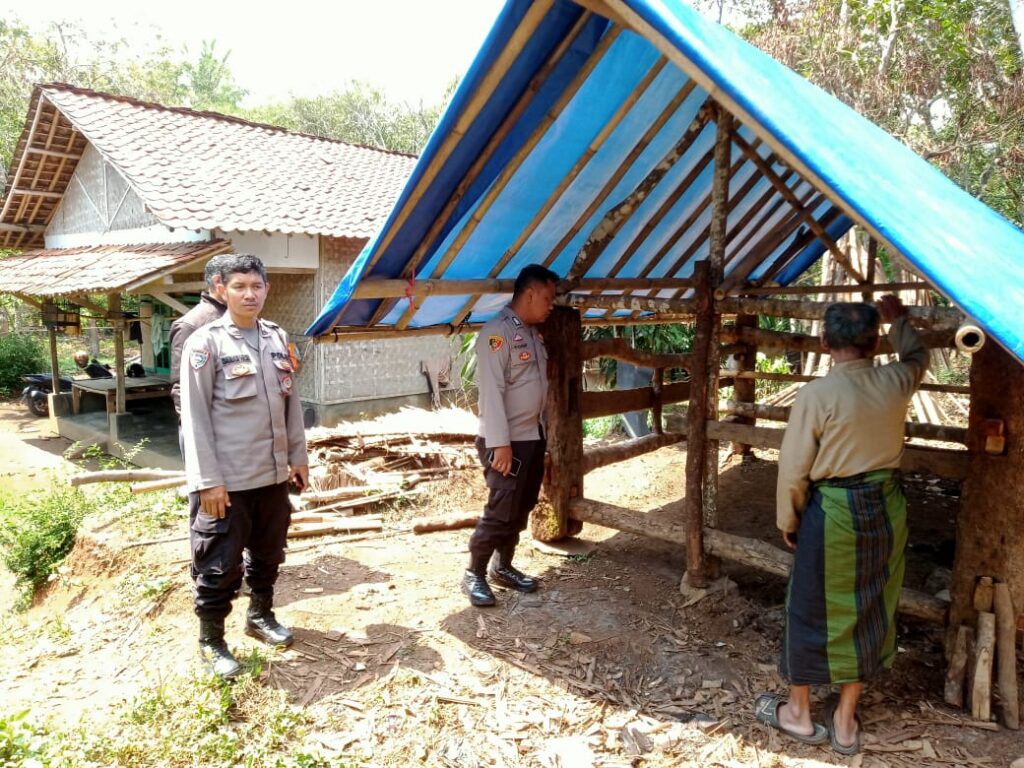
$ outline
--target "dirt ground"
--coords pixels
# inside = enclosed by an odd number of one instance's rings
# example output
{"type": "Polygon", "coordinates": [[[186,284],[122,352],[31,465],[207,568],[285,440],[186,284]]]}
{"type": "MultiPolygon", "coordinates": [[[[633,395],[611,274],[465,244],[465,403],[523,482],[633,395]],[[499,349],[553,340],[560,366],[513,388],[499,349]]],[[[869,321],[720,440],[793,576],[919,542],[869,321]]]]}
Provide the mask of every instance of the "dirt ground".
{"type": "MultiPolygon", "coordinates": [[[[282,570],[276,602],[278,617],[295,628],[296,644],[288,651],[270,651],[264,683],[285,690],[324,727],[308,737],[319,749],[368,765],[513,766],[819,766],[1004,766],[1024,754],[1020,735],[976,724],[942,703],[941,629],[901,618],[900,652],[894,671],[868,688],[864,707],[865,751],[855,758],[841,758],[828,747],[801,746],[755,723],[751,704],[757,692],[784,689],[775,667],[782,627],[783,580],[746,569],[725,566],[739,588],[688,606],[677,588],[686,563],[677,547],[588,525],[579,537],[592,551],[568,557],[521,545],[517,566],[544,579],[541,590],[529,596],[501,590],[495,609],[472,609],[457,587],[466,559],[467,530],[412,536],[407,523],[412,516],[479,509],[485,490],[476,471],[434,485],[419,504],[387,511],[385,532],[357,540],[296,541],[282,570]]],[[[102,519],[89,519],[61,580],[25,615],[4,620],[9,648],[0,662],[7,711],[26,709],[59,723],[110,717],[146,687],[175,676],[196,673],[195,636],[184,540],[130,547],[115,512],[102,519]],[[138,600],[139,585],[158,584],[151,599],[138,600]]],[[[908,587],[935,589],[935,568],[950,565],[958,489],[950,484],[913,476],[908,481],[912,525],[908,587]]],[[[653,509],[682,496],[685,450],[674,446],[587,475],[586,496],[637,509],[653,509]]],[[[775,466],[768,452],[752,462],[724,463],[720,495],[721,525],[727,530],[773,541],[775,466]]],[[[62,441],[42,440],[16,406],[0,406],[0,470],[5,487],[26,487],[61,465],[62,441]]],[[[243,634],[240,608],[229,619],[229,641],[239,654],[256,646],[243,634]]],[[[187,533],[184,515],[160,539],[179,539],[187,533]]]]}

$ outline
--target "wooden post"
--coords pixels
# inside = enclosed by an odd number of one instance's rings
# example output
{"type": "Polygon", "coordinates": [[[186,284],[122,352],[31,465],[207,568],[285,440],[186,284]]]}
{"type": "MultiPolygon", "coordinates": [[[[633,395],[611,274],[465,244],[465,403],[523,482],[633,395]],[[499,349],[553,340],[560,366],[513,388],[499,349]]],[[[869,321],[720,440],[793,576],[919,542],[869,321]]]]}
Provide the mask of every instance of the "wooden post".
{"type": "MultiPolygon", "coordinates": [[[[733,384],[736,402],[756,403],[756,379],[750,378],[737,377],[733,384]]],[[[754,344],[746,346],[744,351],[736,355],[739,372],[749,372],[755,370],[757,348],[754,344]]],[[[736,326],[757,328],[758,324],[758,315],[741,314],[736,316],[736,326]]],[[[738,442],[732,442],[731,454],[743,457],[752,456],[752,446],[738,442]]],[[[756,425],[756,418],[744,416],[736,416],[729,419],[736,423],[756,425]]]]}
{"type": "Polygon", "coordinates": [[[975,646],[974,666],[971,683],[971,714],[976,720],[989,721],[991,714],[991,687],[995,638],[995,615],[987,612],[979,612],[975,646]]]}
{"type": "Polygon", "coordinates": [[[111,320],[114,329],[115,363],[114,373],[116,380],[116,403],[115,412],[119,414],[127,412],[126,404],[124,339],[123,335],[124,323],[121,307],[121,294],[112,292],[108,297],[108,316],[111,320]]]}
{"type": "Polygon", "coordinates": [[[963,485],[957,525],[956,551],[951,589],[952,602],[950,616],[951,626],[974,625],[976,611],[974,605],[975,585],[979,576],[992,576],[997,581],[1006,583],[1012,603],[1019,612],[1024,605],[1024,518],[1014,500],[1024,495],[1024,367],[997,343],[989,343],[973,356],[970,377],[971,397],[967,436],[969,465],[963,485]],[[986,420],[998,420],[1004,423],[1005,449],[1001,455],[986,454],[986,420]]]}
{"type": "Polygon", "coordinates": [[[708,448],[706,440],[708,403],[709,396],[717,398],[717,391],[708,392],[709,379],[707,371],[714,318],[713,297],[711,291],[709,263],[701,260],[694,265],[695,292],[697,305],[696,332],[692,357],[690,398],[688,410],[686,469],[684,505],[687,533],[687,577],[690,585],[698,589],[706,586],[707,578],[703,541],[704,516],[703,499],[705,455],[708,448]]]}
{"type": "Polygon", "coordinates": [[[48,333],[51,368],[51,376],[52,390],[56,395],[61,392],[59,377],[59,366],[57,350],[57,338],[55,328],[50,327],[48,333]]]}
{"type": "Polygon", "coordinates": [[[967,672],[970,651],[973,641],[974,632],[972,628],[962,625],[957,628],[951,652],[946,676],[944,692],[944,700],[949,704],[956,707],[963,707],[964,701],[964,683],[967,672]]]}
{"type": "Polygon", "coordinates": [[[663,418],[663,403],[662,398],[665,368],[661,367],[655,369],[652,379],[652,390],[654,401],[651,411],[652,431],[656,434],[660,435],[664,433],[663,418]]]}
{"type": "Polygon", "coordinates": [[[576,309],[556,306],[542,328],[548,356],[547,451],[550,461],[546,461],[544,489],[549,504],[538,504],[531,519],[532,537],[541,541],[554,541],[577,532],[579,524],[572,525],[569,516],[570,500],[583,495],[583,435],[581,409],[582,377],[581,315],[576,309]]]}
{"type": "Polygon", "coordinates": [[[874,237],[870,237],[868,243],[867,251],[866,278],[866,288],[862,294],[862,300],[866,303],[874,301],[874,293],[873,286],[875,282],[878,243],[874,237]]]}

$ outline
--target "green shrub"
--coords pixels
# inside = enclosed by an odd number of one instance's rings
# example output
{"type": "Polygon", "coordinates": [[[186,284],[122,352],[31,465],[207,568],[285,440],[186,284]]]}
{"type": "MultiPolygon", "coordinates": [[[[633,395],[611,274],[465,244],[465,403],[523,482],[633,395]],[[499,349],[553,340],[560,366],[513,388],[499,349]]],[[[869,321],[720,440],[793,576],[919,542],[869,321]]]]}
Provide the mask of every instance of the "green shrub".
{"type": "Polygon", "coordinates": [[[0,516],[0,544],[4,549],[4,564],[16,577],[25,601],[30,600],[35,591],[46,582],[73,548],[76,534],[83,519],[92,509],[91,501],[78,489],[55,484],[47,492],[39,491],[15,500],[8,498],[3,502],[3,512],[0,516]]]}
{"type": "Polygon", "coordinates": [[[46,362],[46,354],[43,346],[39,339],[29,334],[11,333],[0,336],[0,395],[5,396],[13,395],[23,387],[22,375],[26,373],[37,373],[45,370],[46,362]]]}

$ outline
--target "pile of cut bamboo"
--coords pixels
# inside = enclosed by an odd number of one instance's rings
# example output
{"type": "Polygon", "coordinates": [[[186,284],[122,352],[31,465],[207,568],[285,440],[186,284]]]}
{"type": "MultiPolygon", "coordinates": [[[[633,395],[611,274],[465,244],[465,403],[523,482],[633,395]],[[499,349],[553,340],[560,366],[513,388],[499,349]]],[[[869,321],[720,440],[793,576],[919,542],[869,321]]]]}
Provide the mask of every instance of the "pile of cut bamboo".
{"type": "Polygon", "coordinates": [[[1007,583],[996,583],[992,577],[980,577],[977,583],[974,596],[974,607],[977,612],[977,622],[975,627],[959,625],[951,637],[952,646],[945,684],[945,701],[953,706],[964,707],[966,695],[973,718],[986,722],[991,719],[993,666],[997,668],[998,693],[1001,706],[1001,721],[1008,728],[1016,731],[1019,727],[1020,709],[1016,662],[1016,614],[1007,583]]]}

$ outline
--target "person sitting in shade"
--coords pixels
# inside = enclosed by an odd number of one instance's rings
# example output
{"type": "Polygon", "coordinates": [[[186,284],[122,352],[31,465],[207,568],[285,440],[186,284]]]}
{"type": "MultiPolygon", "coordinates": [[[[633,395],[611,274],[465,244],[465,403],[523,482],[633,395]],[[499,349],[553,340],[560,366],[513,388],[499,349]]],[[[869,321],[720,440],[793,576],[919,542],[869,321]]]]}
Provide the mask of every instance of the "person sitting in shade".
{"type": "Polygon", "coordinates": [[[88,352],[80,349],[75,352],[73,356],[76,366],[90,378],[94,379],[99,378],[112,378],[113,375],[108,367],[102,364],[94,358],[90,359],[88,352]]]}

